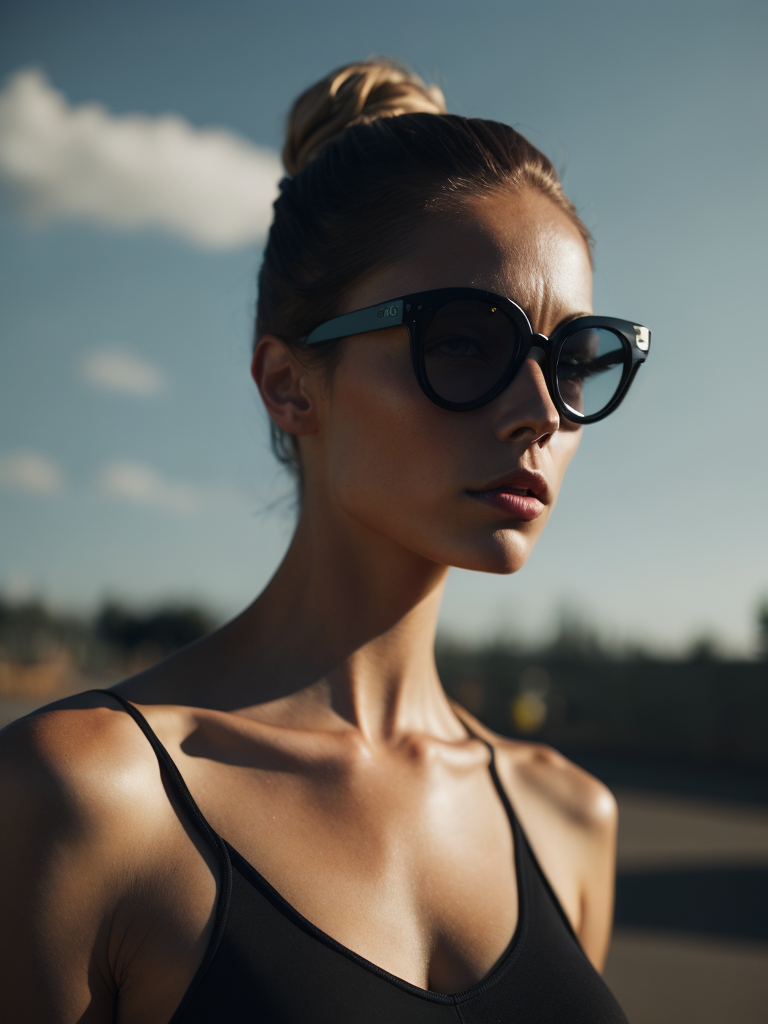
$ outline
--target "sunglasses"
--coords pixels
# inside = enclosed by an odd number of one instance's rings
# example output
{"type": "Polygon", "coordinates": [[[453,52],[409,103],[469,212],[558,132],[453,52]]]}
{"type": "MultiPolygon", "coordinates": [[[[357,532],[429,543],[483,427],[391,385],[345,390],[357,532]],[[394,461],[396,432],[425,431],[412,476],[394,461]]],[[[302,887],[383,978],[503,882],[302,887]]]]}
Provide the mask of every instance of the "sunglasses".
{"type": "Polygon", "coordinates": [[[509,298],[473,288],[445,288],[411,294],[339,316],[316,327],[302,341],[310,346],[365,332],[402,325],[408,328],[413,369],[423,393],[435,404],[450,411],[470,411],[488,404],[508,386],[534,346],[544,350],[547,385],[553,402],[561,416],[579,424],[599,421],[618,407],[650,349],[651,330],[630,321],[598,316],[579,317],[559,326],[550,337],[534,333],[525,312],[509,298]]]}

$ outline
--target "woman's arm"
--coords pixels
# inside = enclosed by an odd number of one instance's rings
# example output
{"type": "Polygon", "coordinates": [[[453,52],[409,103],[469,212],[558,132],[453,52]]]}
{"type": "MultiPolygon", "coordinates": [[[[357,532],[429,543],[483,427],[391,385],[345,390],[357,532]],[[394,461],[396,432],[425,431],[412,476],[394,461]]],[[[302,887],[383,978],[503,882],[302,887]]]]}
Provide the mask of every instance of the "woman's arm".
{"type": "Polygon", "coordinates": [[[582,842],[583,846],[583,862],[581,915],[577,935],[587,955],[598,971],[602,971],[609,949],[613,923],[616,859],[616,843],[618,816],[615,798],[603,784],[588,776],[591,784],[583,811],[582,842]]]}
{"type": "Polygon", "coordinates": [[[83,770],[84,753],[71,729],[57,729],[50,718],[61,718],[55,713],[29,718],[6,728],[0,735],[0,820],[3,824],[3,839],[0,845],[0,967],[3,1019],[12,1024],[64,1024],[71,1021],[99,1024],[113,1021],[116,990],[108,962],[109,920],[106,912],[109,904],[102,863],[104,831],[98,801],[93,800],[83,770]]]}

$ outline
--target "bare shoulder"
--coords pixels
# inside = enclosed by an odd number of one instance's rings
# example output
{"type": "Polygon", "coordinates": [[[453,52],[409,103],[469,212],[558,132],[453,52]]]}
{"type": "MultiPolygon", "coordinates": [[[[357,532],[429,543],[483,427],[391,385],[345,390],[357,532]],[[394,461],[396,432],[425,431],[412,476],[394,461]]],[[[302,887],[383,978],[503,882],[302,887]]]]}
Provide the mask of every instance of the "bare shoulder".
{"type": "Polygon", "coordinates": [[[610,790],[599,780],[546,744],[509,739],[493,732],[461,708],[461,715],[475,733],[493,745],[500,777],[518,799],[535,799],[566,818],[573,826],[596,834],[605,833],[611,836],[615,833],[617,814],[616,800],[610,790]]]}
{"type": "Polygon", "coordinates": [[[42,800],[48,795],[62,801],[65,808],[83,808],[89,803],[99,803],[109,790],[114,797],[114,787],[132,783],[131,775],[139,762],[151,763],[135,725],[107,695],[89,692],[60,700],[10,724],[0,732],[0,785],[6,794],[19,790],[27,796],[33,795],[42,800]]]}
{"type": "Polygon", "coordinates": [[[138,821],[127,812],[138,801],[125,798],[148,779],[130,736],[128,716],[107,708],[108,698],[88,694],[58,702],[6,727],[0,734],[0,816],[4,829],[4,841],[0,846],[0,971],[10,1020],[73,1020],[90,1005],[93,1020],[112,1019],[116,986],[109,956],[109,927],[123,892],[127,857],[135,854],[138,821]],[[86,968],[93,965],[93,978],[86,968]]]}
{"type": "Polygon", "coordinates": [[[505,764],[499,770],[516,774],[520,785],[524,785],[566,816],[575,825],[590,831],[613,833],[617,817],[616,801],[610,790],[599,780],[550,747],[539,743],[516,742],[502,739],[499,748],[499,760],[505,764]]]}
{"type": "Polygon", "coordinates": [[[106,694],[87,693],[52,704],[0,731],[0,812],[5,838],[0,847],[0,984],[12,1010],[9,1020],[74,1022],[83,1019],[113,1021],[118,991],[123,1002],[123,1020],[168,1020],[203,953],[216,887],[211,858],[198,837],[189,835],[166,791],[157,757],[136,723],[106,694]],[[146,1010],[145,999],[152,999],[152,1016],[146,1010]]]}
{"type": "Polygon", "coordinates": [[[24,848],[36,851],[29,865],[41,868],[42,861],[62,846],[78,850],[78,856],[99,850],[104,854],[98,862],[99,871],[119,874],[119,863],[132,845],[130,838],[138,826],[148,829],[167,817],[159,768],[153,751],[131,718],[104,694],[84,693],[52,704],[0,730],[0,813],[17,854],[23,859],[24,848]]]}

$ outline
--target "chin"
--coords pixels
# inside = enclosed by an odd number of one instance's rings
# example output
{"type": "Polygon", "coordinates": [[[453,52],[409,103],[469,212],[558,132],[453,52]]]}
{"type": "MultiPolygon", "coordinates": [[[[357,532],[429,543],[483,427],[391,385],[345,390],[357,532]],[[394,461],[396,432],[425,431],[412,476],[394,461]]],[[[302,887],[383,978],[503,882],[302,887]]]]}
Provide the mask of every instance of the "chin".
{"type": "Polygon", "coordinates": [[[501,575],[510,575],[520,570],[526,563],[537,538],[526,536],[515,530],[505,529],[496,531],[491,535],[475,539],[474,543],[462,545],[460,550],[455,551],[448,562],[452,567],[501,575]]]}

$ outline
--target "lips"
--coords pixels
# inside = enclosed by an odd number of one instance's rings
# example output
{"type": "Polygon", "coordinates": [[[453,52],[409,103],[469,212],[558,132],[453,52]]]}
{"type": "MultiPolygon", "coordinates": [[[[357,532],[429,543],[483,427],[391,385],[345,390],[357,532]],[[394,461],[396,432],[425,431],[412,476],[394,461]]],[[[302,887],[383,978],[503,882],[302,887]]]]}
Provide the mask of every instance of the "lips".
{"type": "Polygon", "coordinates": [[[529,521],[539,517],[550,500],[549,489],[545,478],[539,473],[523,469],[518,469],[491,483],[485,488],[465,492],[470,496],[509,514],[514,518],[529,521]]]}

